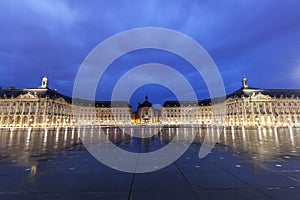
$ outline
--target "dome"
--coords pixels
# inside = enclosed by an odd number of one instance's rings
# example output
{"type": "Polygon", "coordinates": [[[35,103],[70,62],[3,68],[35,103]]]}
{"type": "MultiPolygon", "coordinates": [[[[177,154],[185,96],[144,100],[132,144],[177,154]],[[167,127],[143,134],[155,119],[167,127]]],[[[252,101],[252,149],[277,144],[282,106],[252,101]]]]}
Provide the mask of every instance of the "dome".
{"type": "Polygon", "coordinates": [[[139,104],[139,107],[152,107],[152,102],[151,104],[148,100],[148,96],[146,95],[145,97],[145,101],[141,104],[139,104]]]}

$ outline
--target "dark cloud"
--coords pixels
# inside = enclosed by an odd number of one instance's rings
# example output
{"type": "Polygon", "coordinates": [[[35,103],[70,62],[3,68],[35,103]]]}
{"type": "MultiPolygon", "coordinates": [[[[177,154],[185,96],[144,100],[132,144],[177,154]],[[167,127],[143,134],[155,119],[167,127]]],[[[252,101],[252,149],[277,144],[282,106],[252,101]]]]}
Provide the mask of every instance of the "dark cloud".
{"type": "MultiPolygon", "coordinates": [[[[91,50],[102,41],[116,33],[137,27],[154,26],[169,28],[179,31],[192,37],[204,47],[214,60],[218,67],[223,78],[227,92],[231,92],[240,86],[240,79],[244,75],[249,77],[249,83],[257,87],[280,88],[300,88],[300,82],[300,41],[300,22],[299,2],[295,1],[165,1],[124,1],[73,1],[69,0],[61,1],[40,0],[17,1],[5,0],[1,2],[0,15],[0,71],[1,75],[0,86],[5,87],[12,85],[19,87],[33,87],[39,84],[42,76],[46,73],[50,80],[50,86],[57,89],[66,94],[71,95],[74,80],[80,65],[91,50]]],[[[103,78],[112,84],[131,66],[153,61],[169,65],[180,71],[188,77],[200,98],[207,98],[208,94],[204,82],[197,76],[189,65],[174,55],[168,55],[158,52],[151,51],[143,53],[132,53],[119,60],[118,65],[126,66],[120,70],[114,65],[103,78]]],[[[163,96],[161,91],[152,94],[156,96],[154,102],[167,98],[170,94],[163,96]]],[[[144,94],[149,87],[145,87],[139,90],[141,101],[144,94]]],[[[103,91],[101,98],[109,98],[110,91],[103,91]]]]}

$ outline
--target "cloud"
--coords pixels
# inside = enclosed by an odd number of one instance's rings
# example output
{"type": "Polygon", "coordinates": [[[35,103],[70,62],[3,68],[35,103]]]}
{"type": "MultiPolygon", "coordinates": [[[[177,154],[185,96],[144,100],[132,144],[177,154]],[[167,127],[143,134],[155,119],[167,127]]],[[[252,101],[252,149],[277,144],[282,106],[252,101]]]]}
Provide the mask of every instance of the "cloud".
{"type": "MultiPolygon", "coordinates": [[[[148,26],[155,26],[173,29],[188,35],[193,38],[203,46],[215,61],[221,73],[228,93],[240,87],[240,79],[244,75],[249,77],[249,84],[259,87],[277,88],[282,87],[299,87],[299,80],[290,76],[296,76],[299,63],[299,57],[300,15],[298,9],[300,2],[290,1],[256,1],[188,1],[162,1],[158,0],[150,1],[89,1],[89,3],[82,1],[53,1],[47,0],[43,1],[33,0],[23,1],[5,0],[1,2],[0,15],[1,30],[0,35],[0,73],[6,75],[0,79],[0,86],[5,87],[13,84],[19,87],[28,87],[40,84],[40,78],[46,73],[50,80],[50,85],[69,95],[72,95],[72,83],[81,64],[90,51],[99,43],[114,34],[133,28],[148,26]]],[[[206,98],[208,94],[202,80],[196,75],[189,64],[172,55],[157,51],[133,53],[113,63],[121,67],[112,67],[103,78],[112,85],[131,67],[148,62],[156,62],[171,66],[185,75],[194,83],[193,87],[198,93],[198,97],[206,98]]],[[[102,93],[101,98],[108,98],[112,87],[108,86],[102,93]]]]}

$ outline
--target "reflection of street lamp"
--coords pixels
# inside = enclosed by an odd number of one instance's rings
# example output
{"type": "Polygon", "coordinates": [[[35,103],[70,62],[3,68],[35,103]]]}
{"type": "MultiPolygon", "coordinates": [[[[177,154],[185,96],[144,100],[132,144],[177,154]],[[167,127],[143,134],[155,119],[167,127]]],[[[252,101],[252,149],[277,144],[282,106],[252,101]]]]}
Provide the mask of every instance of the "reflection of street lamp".
{"type": "Polygon", "coordinates": [[[35,164],[31,166],[31,175],[36,175],[37,171],[37,165],[35,164]]]}
{"type": "Polygon", "coordinates": [[[255,119],[256,122],[254,122],[254,126],[257,125],[259,126],[259,118],[257,116],[255,119]]]}

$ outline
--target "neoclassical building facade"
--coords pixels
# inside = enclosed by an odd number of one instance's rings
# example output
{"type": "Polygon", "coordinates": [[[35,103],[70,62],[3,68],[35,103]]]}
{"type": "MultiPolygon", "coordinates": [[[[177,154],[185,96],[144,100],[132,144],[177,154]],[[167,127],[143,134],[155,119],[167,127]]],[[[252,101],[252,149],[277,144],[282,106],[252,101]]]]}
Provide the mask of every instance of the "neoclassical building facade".
{"type": "Polygon", "coordinates": [[[73,99],[60,93],[55,90],[48,88],[48,78],[44,77],[42,80],[42,84],[40,87],[28,89],[17,89],[13,87],[6,89],[0,89],[0,127],[50,127],[75,126],[83,124],[92,125],[114,125],[117,123],[128,124],[132,124],[131,115],[131,106],[125,101],[118,101],[114,102],[106,101],[93,101],[78,99],[73,99]]]}
{"type": "MultiPolygon", "coordinates": [[[[225,113],[223,125],[226,126],[270,126],[287,127],[289,126],[300,127],[300,90],[294,89],[264,89],[249,87],[247,78],[243,78],[241,88],[226,96],[226,100],[222,105],[225,109],[225,113]]],[[[162,123],[167,124],[194,124],[206,126],[209,125],[214,125],[214,120],[212,116],[212,102],[209,98],[205,100],[201,100],[197,102],[186,102],[166,101],[163,106],[161,115],[162,117],[162,123]]],[[[218,104],[214,104],[215,108],[219,106],[218,104]]]]}
{"type": "Polygon", "coordinates": [[[48,85],[48,77],[43,77],[41,86],[36,88],[22,89],[17,89],[13,87],[6,89],[0,89],[0,127],[53,127],[87,125],[95,125],[112,126],[119,125],[130,126],[138,124],[143,125],[156,125],[160,124],[165,125],[188,125],[211,126],[218,124],[213,116],[213,109],[220,107],[225,108],[222,118],[222,125],[227,126],[272,126],[285,127],[289,126],[300,127],[300,90],[266,89],[255,88],[249,86],[247,78],[243,78],[241,88],[226,96],[225,101],[219,104],[213,104],[211,99],[200,100],[196,102],[188,101],[181,102],[175,101],[166,101],[160,110],[154,109],[146,96],[144,102],[138,106],[138,111],[132,115],[132,108],[127,101],[94,101],[78,99],[74,99],[49,88],[48,85]]]}
{"type": "Polygon", "coordinates": [[[143,103],[139,103],[138,106],[137,111],[135,114],[135,124],[160,124],[160,110],[157,109],[152,106],[152,103],[149,102],[147,94],[143,103]]]}
{"type": "Polygon", "coordinates": [[[300,90],[278,89],[263,89],[250,87],[247,82],[248,82],[247,78],[242,78],[242,88],[234,92],[227,97],[226,104],[227,108],[226,125],[229,126],[233,125],[238,126],[300,126],[300,90]]]}

